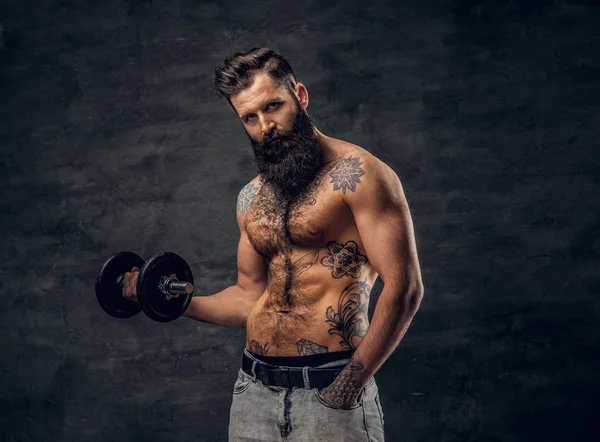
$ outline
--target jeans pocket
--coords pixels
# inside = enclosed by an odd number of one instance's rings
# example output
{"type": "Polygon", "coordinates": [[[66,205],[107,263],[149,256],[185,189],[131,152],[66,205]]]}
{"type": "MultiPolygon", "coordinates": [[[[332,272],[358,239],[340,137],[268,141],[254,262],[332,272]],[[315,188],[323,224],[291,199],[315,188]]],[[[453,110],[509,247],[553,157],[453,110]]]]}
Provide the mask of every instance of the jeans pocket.
{"type": "Polygon", "coordinates": [[[343,412],[349,412],[358,408],[361,407],[362,403],[362,395],[365,395],[361,393],[361,398],[359,402],[351,407],[352,408],[345,409],[347,408],[337,408],[329,404],[324,401],[320,394],[322,390],[316,389],[314,389],[314,394],[318,402],[325,407],[329,409],[338,411],[343,412]]]}
{"type": "Polygon", "coordinates": [[[364,392],[365,392],[370,389],[375,383],[375,378],[373,377],[371,377],[366,384],[364,388],[364,392]]]}
{"type": "Polygon", "coordinates": [[[238,373],[238,376],[236,381],[234,385],[233,394],[237,395],[242,393],[248,389],[249,387],[253,382],[252,378],[251,378],[246,374],[240,370],[238,373]]]}
{"type": "Polygon", "coordinates": [[[350,411],[355,409],[363,405],[367,392],[375,385],[375,380],[373,376],[366,384],[361,391],[358,400],[357,404],[353,405],[352,407],[348,409],[336,408],[325,402],[321,396],[321,391],[324,389],[314,389],[314,393],[319,403],[328,408],[341,411],[350,411]]]}

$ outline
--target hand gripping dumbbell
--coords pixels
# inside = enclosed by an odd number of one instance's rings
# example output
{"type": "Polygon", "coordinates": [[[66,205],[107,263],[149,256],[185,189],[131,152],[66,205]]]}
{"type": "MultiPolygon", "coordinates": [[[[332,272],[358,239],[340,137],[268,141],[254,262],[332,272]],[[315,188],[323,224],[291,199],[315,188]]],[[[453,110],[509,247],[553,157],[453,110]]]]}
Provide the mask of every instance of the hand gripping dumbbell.
{"type": "Polygon", "coordinates": [[[189,306],[193,295],[193,276],[191,270],[185,260],[175,253],[167,252],[159,253],[153,256],[146,262],[137,254],[130,252],[119,252],[108,258],[102,265],[96,279],[95,287],[96,297],[100,305],[106,313],[116,318],[129,318],[142,311],[153,320],[160,322],[170,322],[181,316],[189,306]],[[130,272],[133,267],[141,268],[138,278],[136,288],[138,303],[125,298],[122,293],[125,272],[130,272]]]}

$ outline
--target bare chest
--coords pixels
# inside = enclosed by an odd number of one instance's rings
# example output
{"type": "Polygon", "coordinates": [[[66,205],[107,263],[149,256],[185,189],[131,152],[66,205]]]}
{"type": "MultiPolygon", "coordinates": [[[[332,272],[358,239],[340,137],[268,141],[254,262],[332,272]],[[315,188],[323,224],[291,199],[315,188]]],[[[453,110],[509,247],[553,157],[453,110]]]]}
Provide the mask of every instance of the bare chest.
{"type": "Polygon", "coordinates": [[[285,254],[296,248],[306,248],[317,249],[325,246],[328,239],[336,236],[351,219],[348,211],[340,196],[324,186],[320,186],[312,192],[289,206],[276,199],[272,192],[262,187],[248,213],[246,227],[250,241],[258,252],[269,259],[281,254],[285,254]]]}

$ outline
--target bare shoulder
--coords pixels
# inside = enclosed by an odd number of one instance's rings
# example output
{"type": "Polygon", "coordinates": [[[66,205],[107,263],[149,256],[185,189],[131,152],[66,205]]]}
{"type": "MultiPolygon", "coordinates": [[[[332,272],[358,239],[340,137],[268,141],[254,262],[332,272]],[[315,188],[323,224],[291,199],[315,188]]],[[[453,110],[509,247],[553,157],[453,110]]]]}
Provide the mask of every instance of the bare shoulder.
{"type": "Polygon", "coordinates": [[[257,195],[260,188],[260,174],[254,178],[242,188],[238,194],[236,208],[236,213],[240,216],[244,216],[252,204],[257,195]]]}
{"type": "Polygon", "coordinates": [[[377,196],[382,193],[398,193],[401,189],[399,178],[393,169],[385,163],[363,148],[359,146],[350,143],[342,142],[341,157],[337,160],[335,165],[329,173],[330,178],[330,182],[333,187],[333,191],[341,191],[345,199],[359,197],[377,196]]]}

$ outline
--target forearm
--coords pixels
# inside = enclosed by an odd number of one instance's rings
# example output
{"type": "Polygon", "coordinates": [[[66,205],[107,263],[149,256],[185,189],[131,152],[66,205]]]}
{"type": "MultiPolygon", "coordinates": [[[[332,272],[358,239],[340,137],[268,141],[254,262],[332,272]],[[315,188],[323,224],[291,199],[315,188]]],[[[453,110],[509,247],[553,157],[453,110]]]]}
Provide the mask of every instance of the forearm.
{"type": "Polygon", "coordinates": [[[237,285],[232,285],[218,293],[208,296],[197,296],[193,297],[190,305],[183,316],[199,321],[225,326],[234,327],[245,327],[248,315],[257,298],[255,294],[248,293],[241,287],[237,285]]]}
{"type": "Polygon", "coordinates": [[[391,288],[384,288],[377,303],[369,329],[358,346],[351,360],[328,387],[320,395],[329,403],[341,408],[351,406],[357,401],[364,386],[380,367],[399,344],[419,306],[423,292],[400,294],[391,288]]]}
{"type": "Polygon", "coordinates": [[[400,343],[419,307],[423,295],[422,291],[398,292],[391,287],[387,288],[384,286],[374,311],[372,319],[366,334],[357,348],[352,359],[363,368],[359,370],[353,370],[353,374],[359,377],[359,382],[363,384],[374,375],[400,343]]]}

